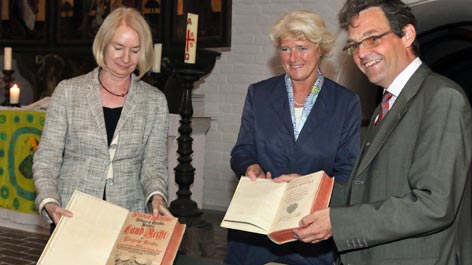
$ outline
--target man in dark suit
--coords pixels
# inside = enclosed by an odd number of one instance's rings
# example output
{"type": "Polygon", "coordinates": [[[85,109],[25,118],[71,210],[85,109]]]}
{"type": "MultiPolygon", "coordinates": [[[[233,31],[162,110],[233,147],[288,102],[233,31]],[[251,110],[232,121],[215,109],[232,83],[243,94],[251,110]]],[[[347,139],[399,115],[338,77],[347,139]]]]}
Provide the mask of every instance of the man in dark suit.
{"type": "Polygon", "coordinates": [[[346,206],[327,208],[304,217],[294,233],[301,241],[315,243],[332,237],[341,255],[343,264],[356,265],[431,264],[472,265],[471,163],[472,159],[472,112],[467,97],[459,86],[446,78],[432,72],[417,56],[415,19],[409,7],[399,0],[348,0],[341,11],[339,18],[342,28],[348,31],[349,39],[345,48],[353,57],[356,64],[372,83],[384,88],[386,98],[375,112],[366,134],[361,150],[361,155],[354,169],[346,188],[346,206]]]}

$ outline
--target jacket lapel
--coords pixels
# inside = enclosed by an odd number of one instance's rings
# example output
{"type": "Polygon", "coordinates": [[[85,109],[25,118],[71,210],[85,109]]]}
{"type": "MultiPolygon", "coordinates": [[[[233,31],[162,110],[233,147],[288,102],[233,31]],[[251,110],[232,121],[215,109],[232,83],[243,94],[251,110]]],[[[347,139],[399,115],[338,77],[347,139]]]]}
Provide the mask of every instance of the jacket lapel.
{"type": "Polygon", "coordinates": [[[363,144],[361,152],[362,156],[356,171],[356,177],[358,176],[368,167],[382,147],[390,134],[398,124],[408,109],[408,105],[410,101],[418,92],[427,75],[430,73],[430,69],[426,66],[423,63],[417,70],[406,84],[402,91],[389,112],[378,126],[375,126],[373,121],[378,113],[379,109],[378,107],[375,111],[366,134],[366,139],[363,144]]]}
{"type": "Polygon", "coordinates": [[[141,92],[139,88],[139,82],[136,81],[133,73],[129,91],[129,92],[125,101],[117,126],[115,130],[114,137],[118,134],[123,126],[126,122],[132,115],[133,112],[135,108],[138,103],[138,93],[140,93],[141,92]]]}
{"type": "Polygon", "coordinates": [[[310,137],[315,129],[326,124],[325,120],[329,118],[329,107],[327,102],[330,102],[331,92],[329,87],[325,87],[327,82],[325,82],[311,111],[303,127],[297,140],[297,145],[302,145],[304,141],[310,137]]]}
{"type": "Polygon", "coordinates": [[[271,104],[273,107],[275,112],[291,134],[294,142],[295,140],[293,133],[293,126],[291,117],[290,108],[288,101],[288,96],[283,78],[281,78],[274,89],[270,98],[271,104]]]}
{"type": "Polygon", "coordinates": [[[89,75],[90,83],[88,89],[87,98],[87,102],[91,110],[91,113],[96,123],[99,133],[101,134],[105,144],[107,145],[107,136],[104,118],[103,113],[103,108],[99,89],[98,89],[100,85],[98,81],[98,67],[89,75]]]}

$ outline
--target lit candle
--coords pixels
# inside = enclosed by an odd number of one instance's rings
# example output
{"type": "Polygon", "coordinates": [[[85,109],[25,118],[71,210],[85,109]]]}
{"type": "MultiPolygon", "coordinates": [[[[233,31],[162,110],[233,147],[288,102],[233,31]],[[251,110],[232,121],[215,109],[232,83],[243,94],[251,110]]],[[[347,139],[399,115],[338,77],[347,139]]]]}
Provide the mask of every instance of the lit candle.
{"type": "Polygon", "coordinates": [[[186,63],[193,64],[195,63],[196,55],[197,37],[198,25],[198,15],[196,14],[188,13],[187,20],[186,38],[185,47],[185,55],[184,62],[186,63]]]}
{"type": "Polygon", "coordinates": [[[10,89],[10,104],[19,104],[20,89],[15,83],[10,89]]]}
{"type": "Polygon", "coordinates": [[[4,70],[12,70],[12,48],[10,47],[5,47],[4,50],[4,70]]]}
{"type": "Polygon", "coordinates": [[[162,48],[162,44],[161,43],[158,43],[154,44],[154,57],[152,71],[156,73],[160,73],[161,67],[162,48]]]}

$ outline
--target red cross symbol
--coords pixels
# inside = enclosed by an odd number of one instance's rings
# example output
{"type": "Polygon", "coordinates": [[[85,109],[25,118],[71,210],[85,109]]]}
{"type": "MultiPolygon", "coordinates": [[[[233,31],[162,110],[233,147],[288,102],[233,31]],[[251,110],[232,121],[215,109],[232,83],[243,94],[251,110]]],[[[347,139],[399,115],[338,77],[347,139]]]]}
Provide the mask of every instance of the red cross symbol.
{"type": "Polygon", "coordinates": [[[186,46],[185,50],[188,51],[189,51],[189,47],[191,43],[195,41],[195,38],[191,37],[194,35],[190,33],[193,33],[189,30],[187,30],[186,42],[186,46]]]}

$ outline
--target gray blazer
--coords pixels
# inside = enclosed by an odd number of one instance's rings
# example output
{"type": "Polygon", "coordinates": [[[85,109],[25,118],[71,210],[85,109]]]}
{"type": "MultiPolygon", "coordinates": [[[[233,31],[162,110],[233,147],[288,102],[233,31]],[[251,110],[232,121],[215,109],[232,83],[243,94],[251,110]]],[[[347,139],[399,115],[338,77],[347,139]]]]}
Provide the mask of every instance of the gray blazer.
{"type": "Polygon", "coordinates": [[[108,146],[102,103],[99,91],[98,68],[87,74],[60,82],[54,92],[46,116],[46,120],[41,139],[33,163],[33,175],[37,193],[36,205],[42,214],[47,218],[42,210],[45,203],[56,200],[62,207],[66,206],[75,189],[99,198],[103,197],[106,177],[110,163],[113,169],[113,185],[106,185],[106,197],[108,201],[133,211],[145,212],[147,202],[153,194],[159,194],[167,199],[168,174],[166,149],[168,126],[168,109],[165,97],[158,89],[142,81],[136,81],[133,74],[129,92],[114,134],[115,139],[119,133],[118,144],[108,146]],[[110,162],[110,150],[115,152],[114,158],[110,162]]]}
{"type": "Polygon", "coordinates": [[[449,80],[432,72],[423,64],[407,83],[390,111],[383,121],[376,128],[371,121],[362,149],[362,153],[351,177],[347,190],[348,207],[333,207],[330,212],[334,239],[345,265],[391,265],[395,264],[408,265],[472,265],[472,215],[471,211],[472,111],[467,98],[461,88],[449,80]]]}

